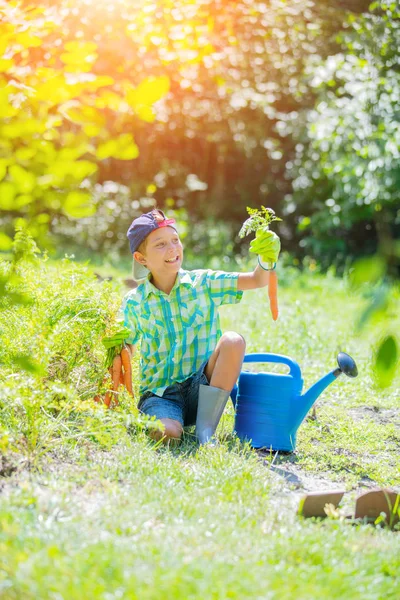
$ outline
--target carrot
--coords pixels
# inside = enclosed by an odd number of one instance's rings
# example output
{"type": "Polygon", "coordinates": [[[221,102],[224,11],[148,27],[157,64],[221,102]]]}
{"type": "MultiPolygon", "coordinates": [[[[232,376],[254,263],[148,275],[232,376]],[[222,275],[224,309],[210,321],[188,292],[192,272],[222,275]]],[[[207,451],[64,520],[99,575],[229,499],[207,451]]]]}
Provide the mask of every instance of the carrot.
{"type": "Polygon", "coordinates": [[[108,391],[105,397],[104,402],[108,408],[112,405],[118,405],[118,400],[116,392],[117,392],[120,382],[120,377],[122,366],[121,356],[117,355],[114,359],[111,369],[112,383],[112,392],[108,391]]]}
{"type": "Polygon", "coordinates": [[[113,361],[112,370],[112,387],[113,391],[117,391],[119,386],[120,376],[121,371],[122,367],[122,364],[121,355],[116,355],[113,361]]]}
{"type": "Polygon", "coordinates": [[[124,383],[127,390],[130,395],[133,396],[132,375],[131,354],[127,347],[124,347],[121,352],[122,364],[124,368],[124,383]]]}
{"type": "Polygon", "coordinates": [[[276,321],[278,318],[278,303],[277,294],[278,282],[276,270],[272,270],[269,272],[268,295],[269,295],[270,307],[273,320],[276,321]]]}

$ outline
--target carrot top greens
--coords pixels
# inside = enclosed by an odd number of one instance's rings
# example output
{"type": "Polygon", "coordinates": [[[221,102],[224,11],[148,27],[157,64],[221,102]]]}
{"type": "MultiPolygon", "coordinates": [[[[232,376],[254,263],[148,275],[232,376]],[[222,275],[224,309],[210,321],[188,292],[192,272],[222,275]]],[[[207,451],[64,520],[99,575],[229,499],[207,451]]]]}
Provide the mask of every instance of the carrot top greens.
{"type": "Polygon", "coordinates": [[[247,211],[250,216],[243,224],[239,232],[239,237],[243,238],[250,233],[258,230],[263,228],[268,229],[270,224],[275,221],[279,221],[283,220],[275,216],[275,212],[270,208],[267,208],[261,205],[261,209],[254,209],[247,206],[247,211]]]}

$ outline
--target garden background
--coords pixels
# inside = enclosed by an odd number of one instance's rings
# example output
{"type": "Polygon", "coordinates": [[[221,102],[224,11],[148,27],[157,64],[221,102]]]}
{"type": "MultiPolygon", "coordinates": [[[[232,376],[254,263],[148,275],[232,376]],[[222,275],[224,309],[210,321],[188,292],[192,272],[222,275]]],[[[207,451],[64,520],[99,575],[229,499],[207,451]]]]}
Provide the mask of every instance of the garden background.
{"type": "MultiPolygon", "coordinates": [[[[355,495],[368,488],[400,485],[399,329],[400,221],[400,8],[397,2],[352,0],[240,0],[106,0],[0,1],[0,499],[0,595],[5,598],[151,598],[155,597],[220,598],[399,597],[399,533],[366,525],[350,526],[340,512],[332,511],[324,523],[308,523],[294,515],[303,492],[343,486],[350,511],[355,495]],[[121,299],[132,284],[126,231],[134,216],[157,206],[176,218],[185,249],[185,267],[242,270],[253,268],[248,253],[249,239],[237,237],[248,207],[271,207],[282,220],[276,227],[284,248],[279,263],[280,319],[272,323],[264,289],[246,294],[242,305],[222,310],[223,327],[243,333],[249,352],[268,351],[290,355],[300,363],[307,387],[334,367],[336,352],[347,351],[358,361],[359,378],[337,382],[317,401],[316,418],[306,420],[299,431],[297,453],[288,456],[260,455],[232,434],[234,415],[230,406],[219,429],[220,446],[198,449],[190,432],[179,449],[155,448],[145,433],[153,425],[137,413],[136,403],[121,390],[119,407],[111,412],[92,401],[103,386],[105,352],[100,339],[113,330],[121,299]]],[[[134,384],[137,392],[139,363],[134,359],[134,384]]]]}

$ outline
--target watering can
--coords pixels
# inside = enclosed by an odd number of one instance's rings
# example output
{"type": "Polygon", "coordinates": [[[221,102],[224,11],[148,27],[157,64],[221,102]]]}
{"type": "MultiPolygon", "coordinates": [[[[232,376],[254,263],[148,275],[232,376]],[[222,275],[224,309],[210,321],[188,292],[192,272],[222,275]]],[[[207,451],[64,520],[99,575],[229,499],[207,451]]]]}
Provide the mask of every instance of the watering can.
{"type": "Polygon", "coordinates": [[[327,386],[343,373],[350,377],[356,377],[358,373],[356,363],[348,354],[340,352],[337,357],[338,366],[318,381],[306,392],[302,395],[303,381],[298,363],[286,356],[269,353],[258,353],[245,355],[244,363],[279,363],[289,366],[289,373],[285,374],[243,371],[231,393],[231,397],[235,408],[235,431],[240,439],[250,441],[252,447],[291,452],[295,450],[297,430],[314,403],[327,386]]]}

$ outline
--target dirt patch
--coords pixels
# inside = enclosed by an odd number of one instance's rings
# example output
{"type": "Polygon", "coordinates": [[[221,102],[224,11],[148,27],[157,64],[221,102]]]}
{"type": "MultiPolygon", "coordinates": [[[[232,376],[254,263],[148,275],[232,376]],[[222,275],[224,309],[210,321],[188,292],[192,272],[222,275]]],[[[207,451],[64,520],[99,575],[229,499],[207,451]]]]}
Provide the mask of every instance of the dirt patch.
{"type": "MultiPolygon", "coordinates": [[[[278,453],[271,463],[269,460],[264,460],[265,466],[269,469],[274,478],[281,481],[285,490],[288,494],[292,494],[297,491],[304,492],[321,490],[319,491],[328,490],[334,488],[343,487],[344,484],[332,481],[328,473],[314,474],[308,472],[302,469],[297,463],[298,458],[295,453],[278,453]]],[[[262,460],[266,454],[269,455],[269,453],[258,449],[257,453],[262,460]]]]}
{"type": "MultiPolygon", "coordinates": [[[[302,468],[298,461],[297,453],[277,453],[272,462],[268,459],[271,453],[261,450],[257,450],[257,453],[266,466],[270,471],[273,479],[277,485],[276,490],[281,501],[285,496],[292,503],[296,504],[303,495],[310,492],[326,492],[336,490],[341,490],[346,491],[344,503],[349,502],[349,505],[360,493],[381,487],[377,482],[366,474],[359,477],[358,481],[350,483],[344,479],[332,479],[330,471],[317,473],[313,473],[302,468]]],[[[347,455],[349,454],[346,450],[338,449],[338,453],[347,455]]],[[[348,471],[347,467],[342,470],[348,471]]]]}
{"type": "Polygon", "coordinates": [[[18,468],[16,461],[4,454],[0,454],[0,490],[1,488],[1,478],[7,478],[11,476],[18,468]]]}
{"type": "Polygon", "coordinates": [[[378,424],[385,425],[391,424],[400,429],[400,410],[396,409],[385,409],[378,406],[362,406],[360,407],[351,408],[347,410],[348,415],[357,421],[364,419],[372,420],[378,424]]]}

